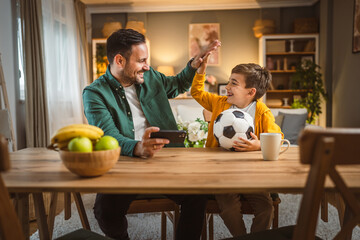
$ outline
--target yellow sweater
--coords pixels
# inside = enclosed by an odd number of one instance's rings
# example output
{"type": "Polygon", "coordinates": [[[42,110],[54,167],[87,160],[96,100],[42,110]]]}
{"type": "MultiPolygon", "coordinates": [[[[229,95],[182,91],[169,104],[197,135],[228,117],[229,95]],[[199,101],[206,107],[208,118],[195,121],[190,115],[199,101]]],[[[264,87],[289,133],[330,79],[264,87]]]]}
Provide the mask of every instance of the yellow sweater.
{"type": "MultiPolygon", "coordinates": [[[[210,124],[208,128],[208,135],[206,145],[206,147],[218,147],[218,144],[213,134],[213,130],[214,122],[217,116],[223,111],[230,108],[231,104],[227,102],[227,96],[219,96],[219,95],[207,92],[204,90],[205,74],[195,74],[191,88],[191,94],[194,99],[201,105],[206,109],[212,113],[211,120],[210,124]]],[[[257,101],[256,104],[255,118],[254,122],[255,128],[255,134],[260,140],[260,133],[269,132],[274,132],[281,133],[283,139],[283,134],[279,126],[275,123],[275,119],[269,108],[261,101],[257,101]]]]}

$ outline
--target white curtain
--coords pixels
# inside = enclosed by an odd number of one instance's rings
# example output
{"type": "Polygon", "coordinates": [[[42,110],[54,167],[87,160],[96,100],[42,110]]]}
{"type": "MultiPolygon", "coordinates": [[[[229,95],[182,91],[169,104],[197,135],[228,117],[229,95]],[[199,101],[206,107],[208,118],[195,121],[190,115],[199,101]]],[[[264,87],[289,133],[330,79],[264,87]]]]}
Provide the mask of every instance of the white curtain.
{"type": "Polygon", "coordinates": [[[76,123],[83,123],[83,112],[81,92],[86,83],[87,77],[86,69],[84,69],[85,57],[80,55],[77,37],[76,19],[73,0],[42,0],[43,23],[44,33],[45,72],[46,77],[47,93],[49,111],[50,133],[52,136],[56,130],[66,125],[76,123]]]}

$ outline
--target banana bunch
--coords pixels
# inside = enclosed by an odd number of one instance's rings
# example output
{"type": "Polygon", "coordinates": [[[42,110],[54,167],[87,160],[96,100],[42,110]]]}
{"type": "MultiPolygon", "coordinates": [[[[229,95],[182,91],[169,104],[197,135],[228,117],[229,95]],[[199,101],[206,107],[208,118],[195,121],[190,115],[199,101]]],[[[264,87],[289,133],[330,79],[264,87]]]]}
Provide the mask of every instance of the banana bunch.
{"type": "Polygon", "coordinates": [[[51,139],[51,143],[48,147],[48,148],[53,149],[63,149],[67,148],[68,143],[74,138],[79,137],[86,137],[90,139],[94,143],[104,135],[104,134],[103,130],[95,126],[86,124],[72,124],[67,126],[66,126],[58,130],[51,139]]]}

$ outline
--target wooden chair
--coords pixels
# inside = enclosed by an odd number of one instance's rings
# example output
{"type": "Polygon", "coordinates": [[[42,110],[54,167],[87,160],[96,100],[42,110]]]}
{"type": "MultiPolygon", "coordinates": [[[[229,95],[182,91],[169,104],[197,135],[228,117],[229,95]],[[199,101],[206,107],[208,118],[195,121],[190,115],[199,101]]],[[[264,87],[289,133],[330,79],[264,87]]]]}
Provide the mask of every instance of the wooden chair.
{"type": "MultiPolygon", "coordinates": [[[[166,240],[167,221],[166,217],[168,217],[173,224],[173,230],[175,234],[175,232],[179,217],[179,207],[176,203],[162,195],[139,195],[136,200],[132,202],[128,210],[128,214],[146,213],[157,212],[161,212],[161,240],[166,240]]],[[[74,191],[73,196],[75,200],[81,221],[84,229],[90,230],[90,228],[85,209],[82,200],[80,193],[75,193],[74,191]]],[[[65,213],[68,212],[67,220],[71,217],[71,206],[68,205],[72,203],[69,199],[65,206],[65,213]]],[[[49,226],[50,229],[50,223],[49,226]]]]}
{"type": "MultiPolygon", "coordinates": [[[[24,234],[18,218],[13,205],[11,202],[8,191],[4,184],[4,183],[2,178],[0,174],[0,239],[5,240],[19,240],[27,238],[24,234]]],[[[8,141],[0,134],[0,172],[6,171],[10,169],[10,162],[8,150],[8,141]]],[[[98,239],[109,239],[96,233],[86,230],[82,229],[68,234],[59,239],[91,239],[89,238],[98,239]]]]}
{"type": "Polygon", "coordinates": [[[175,233],[179,218],[179,207],[176,203],[169,199],[160,195],[139,195],[137,199],[131,203],[127,213],[130,214],[142,213],[161,212],[161,240],[166,240],[167,221],[166,216],[173,224],[173,235],[175,240],[175,233]]]}
{"type": "MultiPolygon", "coordinates": [[[[234,238],[239,240],[260,239],[285,239],[302,240],[319,239],[315,235],[319,209],[322,197],[324,193],[324,185],[326,177],[330,177],[335,186],[335,188],[341,195],[345,201],[346,207],[344,221],[342,228],[339,233],[335,236],[334,240],[346,239],[350,239],[354,227],[360,223],[360,206],[359,195],[351,191],[347,186],[336,167],[340,165],[360,165],[360,156],[358,146],[360,143],[360,129],[334,129],[305,129],[302,133],[299,139],[300,153],[300,159],[301,163],[311,165],[304,191],[296,226],[291,226],[279,228],[275,230],[269,230],[250,234],[234,238]]],[[[357,180],[360,177],[356,176],[357,180]]]]}
{"type": "MultiPolygon", "coordinates": [[[[207,230],[209,230],[209,240],[213,240],[214,236],[213,231],[214,229],[213,214],[219,214],[220,210],[217,204],[216,200],[214,200],[210,199],[207,204],[206,213],[206,217],[202,234],[202,239],[207,239],[207,230]]],[[[279,210],[279,204],[281,203],[281,199],[280,199],[278,194],[276,193],[271,193],[271,195],[273,202],[274,212],[274,216],[272,226],[273,229],[278,228],[279,210]]],[[[241,208],[242,214],[254,214],[254,211],[248,201],[244,199],[241,199],[241,208]]],[[[210,123],[212,115],[212,112],[209,111],[205,109],[203,109],[203,115],[206,122],[210,123]]]]}

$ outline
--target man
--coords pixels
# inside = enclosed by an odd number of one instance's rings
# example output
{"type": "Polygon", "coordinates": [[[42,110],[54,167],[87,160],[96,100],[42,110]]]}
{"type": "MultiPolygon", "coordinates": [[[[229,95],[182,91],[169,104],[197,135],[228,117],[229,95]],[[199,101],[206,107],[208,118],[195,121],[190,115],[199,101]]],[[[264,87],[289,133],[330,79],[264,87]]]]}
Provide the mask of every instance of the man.
{"type": "MultiPolygon", "coordinates": [[[[131,29],[121,29],[111,35],[107,40],[107,56],[109,63],[106,73],[90,85],[84,89],[83,94],[84,111],[89,123],[103,129],[106,135],[114,136],[119,142],[122,155],[133,156],[144,158],[151,157],[165,145],[170,142],[165,139],[151,139],[150,134],[159,130],[178,129],[167,98],[173,98],[187,90],[191,85],[196,70],[201,64],[204,56],[209,54],[220,46],[220,42],[216,41],[212,43],[202,52],[187,64],[184,70],[174,77],[168,77],[154,70],[147,64],[148,52],[143,35],[131,29]]],[[[95,201],[94,214],[103,232],[108,236],[115,239],[128,239],[126,214],[130,204],[137,197],[135,195],[98,194],[95,201]]],[[[181,213],[175,239],[199,239],[203,223],[206,200],[205,196],[197,196],[169,195],[168,197],[181,205],[181,213]]]]}

